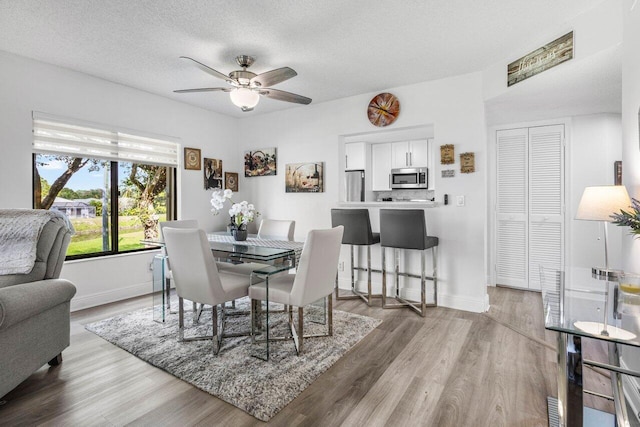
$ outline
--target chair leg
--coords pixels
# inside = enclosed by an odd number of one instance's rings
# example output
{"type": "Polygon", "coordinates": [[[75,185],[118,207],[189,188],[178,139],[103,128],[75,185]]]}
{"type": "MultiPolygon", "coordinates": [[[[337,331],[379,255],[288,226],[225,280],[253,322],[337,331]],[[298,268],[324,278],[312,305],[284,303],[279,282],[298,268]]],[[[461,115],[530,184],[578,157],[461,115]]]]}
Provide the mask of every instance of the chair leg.
{"type": "Polygon", "coordinates": [[[421,300],[420,313],[423,318],[426,314],[426,291],[425,286],[426,288],[425,269],[425,252],[423,249],[421,252],[421,300]]]}
{"type": "Polygon", "coordinates": [[[382,306],[384,309],[387,304],[386,300],[387,296],[387,292],[386,263],[386,258],[385,256],[386,248],[381,246],[381,253],[382,287],[382,306]]]}
{"type": "Polygon", "coordinates": [[[218,326],[217,311],[218,313],[217,305],[212,306],[212,327],[213,329],[212,333],[212,337],[213,355],[217,355],[220,349],[221,343],[221,334],[218,333],[218,326]]]}
{"type": "Polygon", "coordinates": [[[255,343],[256,327],[255,329],[256,321],[256,300],[252,299],[251,300],[251,311],[250,315],[251,331],[251,341],[253,345],[255,343]]]}
{"type": "Polygon", "coordinates": [[[302,354],[303,350],[304,335],[303,328],[303,307],[299,307],[298,310],[298,329],[297,333],[298,337],[298,341],[299,345],[297,351],[298,355],[302,354]]]}
{"type": "Polygon", "coordinates": [[[180,342],[184,341],[184,305],[183,307],[184,302],[183,298],[179,296],[178,301],[178,310],[179,320],[178,341],[181,341],[180,342]]]}
{"type": "Polygon", "coordinates": [[[167,310],[170,311],[171,307],[170,301],[170,297],[171,291],[170,293],[171,286],[171,282],[170,278],[167,277],[165,280],[165,286],[166,302],[167,310]]]}
{"type": "Polygon", "coordinates": [[[327,296],[328,300],[327,306],[328,314],[328,334],[329,336],[333,336],[333,304],[332,300],[333,300],[331,293],[327,296]]]}
{"type": "Polygon", "coordinates": [[[357,299],[362,297],[356,293],[355,288],[354,263],[354,250],[353,245],[350,245],[351,272],[351,289],[352,295],[340,295],[339,290],[338,281],[339,283],[338,277],[338,273],[336,272],[335,290],[336,300],[342,300],[357,299]]]}
{"type": "Polygon", "coordinates": [[[435,246],[433,247],[432,248],[432,253],[433,271],[432,275],[433,279],[434,289],[434,305],[436,306],[438,305],[437,292],[438,288],[437,271],[437,247],[435,246]]]}
{"type": "Polygon", "coordinates": [[[367,299],[367,303],[370,307],[372,304],[372,291],[371,270],[371,245],[367,245],[367,288],[368,292],[367,299]]]}
{"type": "Polygon", "coordinates": [[[49,365],[53,367],[53,366],[57,366],[61,364],[59,363],[62,363],[62,353],[60,353],[58,354],[48,362],[49,365]]]}

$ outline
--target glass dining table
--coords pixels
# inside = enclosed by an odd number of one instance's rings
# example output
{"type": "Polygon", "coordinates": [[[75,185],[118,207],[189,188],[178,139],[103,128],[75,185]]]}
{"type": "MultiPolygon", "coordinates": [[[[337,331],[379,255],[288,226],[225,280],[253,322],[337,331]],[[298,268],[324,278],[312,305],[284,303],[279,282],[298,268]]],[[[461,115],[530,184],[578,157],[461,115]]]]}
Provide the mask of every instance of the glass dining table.
{"type": "MultiPolygon", "coordinates": [[[[276,274],[283,273],[296,267],[305,243],[301,242],[285,241],[272,238],[259,238],[255,235],[249,235],[245,241],[236,241],[228,233],[222,232],[206,234],[213,254],[216,261],[235,264],[246,263],[257,263],[257,268],[251,272],[252,281],[264,281],[266,285],[266,300],[262,305],[261,316],[263,328],[258,331],[260,336],[254,341],[259,344],[254,346],[253,355],[264,360],[269,360],[269,323],[270,305],[268,301],[268,288],[269,280],[276,274]]],[[[167,285],[166,274],[166,254],[157,254],[153,260],[153,320],[164,323],[171,312],[170,289],[167,285]]],[[[161,247],[165,244],[161,239],[148,239],[141,242],[147,245],[161,247]]]]}
{"type": "Polygon", "coordinates": [[[557,354],[558,358],[557,375],[558,399],[549,398],[550,425],[560,426],[607,425],[629,426],[629,421],[623,385],[625,376],[640,377],[640,372],[630,367],[630,359],[636,359],[640,348],[640,297],[622,292],[617,278],[606,279],[591,273],[590,269],[573,268],[562,271],[541,268],[541,280],[546,329],[557,332],[557,354]],[[583,388],[583,370],[584,366],[610,372],[612,397],[583,388]],[[583,357],[582,337],[601,341],[606,344],[606,360],[590,360],[583,357]],[[614,401],[615,412],[614,416],[583,406],[583,392],[614,401]]]}

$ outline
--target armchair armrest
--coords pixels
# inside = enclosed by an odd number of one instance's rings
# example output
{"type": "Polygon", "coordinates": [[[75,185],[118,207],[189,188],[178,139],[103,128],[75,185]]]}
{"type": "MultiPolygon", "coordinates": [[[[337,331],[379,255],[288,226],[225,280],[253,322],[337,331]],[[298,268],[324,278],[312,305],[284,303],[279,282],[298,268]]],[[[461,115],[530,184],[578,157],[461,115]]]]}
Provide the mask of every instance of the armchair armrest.
{"type": "Polygon", "coordinates": [[[26,319],[63,303],[70,301],[76,292],[76,288],[70,281],[63,279],[49,279],[44,280],[0,288],[0,331],[8,328],[26,319]]]}

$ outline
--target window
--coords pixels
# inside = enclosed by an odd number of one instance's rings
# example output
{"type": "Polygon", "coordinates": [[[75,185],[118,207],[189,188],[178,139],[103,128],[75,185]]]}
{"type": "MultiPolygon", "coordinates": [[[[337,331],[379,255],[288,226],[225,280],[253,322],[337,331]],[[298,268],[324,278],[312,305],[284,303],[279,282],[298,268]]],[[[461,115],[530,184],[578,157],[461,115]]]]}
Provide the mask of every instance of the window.
{"type": "Polygon", "coordinates": [[[72,259],[128,252],[146,249],[140,240],[157,238],[159,234],[158,222],[174,219],[175,205],[175,181],[178,147],[175,142],[104,129],[94,125],[72,124],[34,112],[33,170],[34,182],[34,208],[58,210],[67,216],[75,228],[67,253],[67,259],[72,259]]]}

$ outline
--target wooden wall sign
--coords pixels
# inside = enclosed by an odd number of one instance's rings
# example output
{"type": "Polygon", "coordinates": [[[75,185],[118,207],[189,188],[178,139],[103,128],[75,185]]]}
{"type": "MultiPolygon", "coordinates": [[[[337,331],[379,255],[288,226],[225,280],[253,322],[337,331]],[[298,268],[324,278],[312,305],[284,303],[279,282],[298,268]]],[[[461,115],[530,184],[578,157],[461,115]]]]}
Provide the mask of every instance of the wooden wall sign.
{"type": "Polygon", "coordinates": [[[622,161],[615,161],[614,164],[614,185],[622,185],[622,161]]]}
{"type": "Polygon", "coordinates": [[[542,72],[573,58],[573,31],[540,48],[508,64],[507,71],[507,84],[510,86],[542,72]]]}
{"type": "Polygon", "coordinates": [[[472,152],[468,152],[466,153],[461,153],[460,155],[461,173],[471,173],[475,172],[475,164],[474,153],[472,152]]]}
{"type": "Polygon", "coordinates": [[[452,144],[449,144],[445,145],[441,145],[440,148],[441,160],[441,164],[453,164],[455,160],[454,159],[454,145],[452,144]]]}

